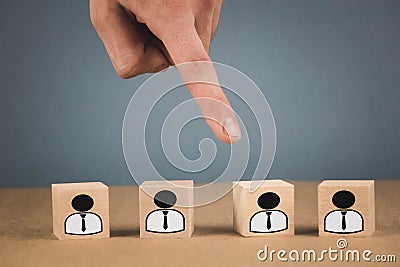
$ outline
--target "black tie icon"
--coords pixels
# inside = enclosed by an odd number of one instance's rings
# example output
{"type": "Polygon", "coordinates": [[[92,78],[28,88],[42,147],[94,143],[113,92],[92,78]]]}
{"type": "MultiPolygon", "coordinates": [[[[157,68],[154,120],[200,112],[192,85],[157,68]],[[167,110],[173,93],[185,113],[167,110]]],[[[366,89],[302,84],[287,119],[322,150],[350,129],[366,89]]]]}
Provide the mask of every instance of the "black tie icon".
{"type": "Polygon", "coordinates": [[[346,216],[345,218],[347,211],[341,211],[342,217],[342,230],[345,230],[346,228],[346,216]]]}
{"type": "Polygon", "coordinates": [[[85,218],[86,214],[83,213],[81,214],[80,215],[82,219],[81,220],[81,226],[82,224],[81,228],[82,232],[85,232],[86,230],[86,225],[85,218]]]}
{"type": "Polygon", "coordinates": [[[266,226],[268,230],[271,228],[271,218],[270,217],[272,212],[267,212],[269,211],[266,212],[267,218],[267,222],[266,226]]]}
{"type": "Polygon", "coordinates": [[[168,226],[167,217],[168,211],[162,211],[163,215],[164,215],[163,222],[163,226],[164,230],[167,230],[168,226]]]}

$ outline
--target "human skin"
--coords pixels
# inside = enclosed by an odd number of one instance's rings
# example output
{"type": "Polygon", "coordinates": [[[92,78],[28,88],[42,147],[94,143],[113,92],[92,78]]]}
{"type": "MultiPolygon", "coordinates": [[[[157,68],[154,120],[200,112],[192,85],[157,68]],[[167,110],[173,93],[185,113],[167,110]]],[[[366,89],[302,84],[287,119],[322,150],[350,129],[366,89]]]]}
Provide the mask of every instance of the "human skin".
{"type": "Polygon", "coordinates": [[[90,0],[90,15],[92,23],[105,47],[116,72],[121,77],[127,79],[141,74],[160,71],[175,64],[183,80],[188,82],[194,78],[198,81],[200,77],[209,83],[185,83],[188,89],[197,102],[207,123],[217,138],[225,143],[234,143],[240,139],[241,134],[236,117],[223,91],[219,85],[217,76],[208,53],[212,38],[217,28],[222,4],[222,0],[90,0]],[[181,64],[189,62],[197,62],[193,64],[181,64]]]}

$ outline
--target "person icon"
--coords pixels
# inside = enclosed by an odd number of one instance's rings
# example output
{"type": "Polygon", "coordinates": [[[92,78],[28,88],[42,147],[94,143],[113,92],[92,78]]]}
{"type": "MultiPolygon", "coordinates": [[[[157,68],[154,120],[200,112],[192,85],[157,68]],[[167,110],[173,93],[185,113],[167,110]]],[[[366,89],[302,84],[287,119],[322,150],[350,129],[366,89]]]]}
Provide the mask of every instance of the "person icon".
{"type": "Polygon", "coordinates": [[[88,211],[93,207],[94,203],[93,198],[85,194],[81,194],[74,197],[71,202],[71,206],[78,212],[70,215],[66,218],[65,223],[65,234],[74,235],[90,235],[100,233],[102,232],[102,221],[100,217],[96,214],[88,211]]]}
{"type": "Polygon", "coordinates": [[[146,231],[150,232],[159,233],[173,233],[180,232],[185,230],[185,222],[183,214],[179,210],[171,209],[176,203],[177,199],[176,195],[172,192],[168,190],[162,190],[157,193],[154,197],[154,202],[156,206],[160,208],[149,213],[146,218],[146,231]]]}
{"type": "Polygon", "coordinates": [[[331,211],[325,216],[324,221],[324,231],[327,232],[345,234],[355,233],[363,231],[364,223],[363,218],[359,212],[355,210],[348,209],[353,206],[355,202],[355,198],[354,194],[346,190],[342,190],[335,193],[332,198],[332,203],[339,209],[331,211]]]}
{"type": "Polygon", "coordinates": [[[250,232],[257,233],[271,233],[283,231],[288,229],[288,219],[287,215],[283,212],[279,210],[274,209],[279,205],[280,201],[280,197],[276,193],[272,192],[267,192],[258,197],[258,206],[263,209],[263,210],[256,213],[251,217],[250,222],[250,232]]]}

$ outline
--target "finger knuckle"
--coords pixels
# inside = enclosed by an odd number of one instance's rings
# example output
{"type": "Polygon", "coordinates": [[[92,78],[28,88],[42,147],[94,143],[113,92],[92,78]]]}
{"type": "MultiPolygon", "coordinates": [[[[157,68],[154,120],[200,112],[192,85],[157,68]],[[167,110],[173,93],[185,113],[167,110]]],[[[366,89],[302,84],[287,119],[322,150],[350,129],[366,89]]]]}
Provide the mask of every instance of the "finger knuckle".
{"type": "Polygon", "coordinates": [[[121,56],[114,62],[114,66],[115,70],[119,77],[126,79],[131,78],[138,75],[139,73],[140,66],[140,62],[137,60],[135,60],[135,57],[129,56],[121,56]]]}
{"type": "MultiPolygon", "coordinates": [[[[190,62],[196,63],[197,62],[209,62],[210,60],[209,56],[208,55],[204,50],[200,49],[194,49],[189,45],[188,44],[187,49],[192,49],[191,55],[190,62]]],[[[199,63],[197,64],[193,64],[193,67],[200,68],[202,68],[207,67],[203,64],[199,63]]]]}
{"type": "Polygon", "coordinates": [[[128,79],[138,75],[137,71],[138,69],[138,65],[129,63],[131,64],[119,65],[115,65],[115,69],[118,76],[124,79],[128,79]]]}

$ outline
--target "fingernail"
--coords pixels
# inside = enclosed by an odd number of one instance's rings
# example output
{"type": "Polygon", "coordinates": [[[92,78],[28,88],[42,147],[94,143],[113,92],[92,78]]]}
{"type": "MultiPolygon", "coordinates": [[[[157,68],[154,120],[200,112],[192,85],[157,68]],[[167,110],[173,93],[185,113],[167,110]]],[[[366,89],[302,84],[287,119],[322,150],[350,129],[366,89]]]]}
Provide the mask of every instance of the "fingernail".
{"type": "Polygon", "coordinates": [[[226,135],[232,137],[240,137],[240,130],[233,119],[230,117],[228,117],[224,120],[223,125],[223,130],[225,134],[226,135]]]}

